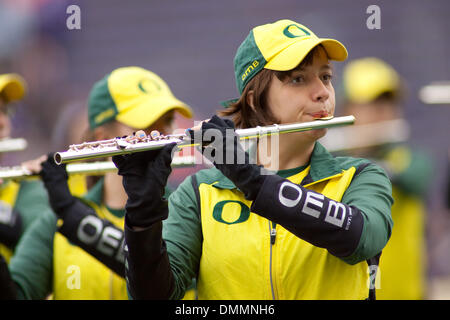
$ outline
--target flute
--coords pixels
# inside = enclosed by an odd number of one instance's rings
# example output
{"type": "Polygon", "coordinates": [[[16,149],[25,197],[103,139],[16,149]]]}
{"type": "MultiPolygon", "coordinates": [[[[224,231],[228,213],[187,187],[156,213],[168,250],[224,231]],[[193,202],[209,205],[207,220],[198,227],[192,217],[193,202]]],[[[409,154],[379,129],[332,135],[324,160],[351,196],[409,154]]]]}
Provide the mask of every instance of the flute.
{"type": "MultiPolygon", "coordinates": [[[[167,145],[172,143],[176,143],[178,148],[190,146],[196,146],[186,134],[182,134],[162,136],[156,136],[152,138],[152,133],[148,136],[144,135],[139,135],[92,142],[85,142],[81,144],[71,145],[67,151],[55,153],[54,159],[57,164],[68,163],[70,162],[117,155],[121,155],[162,148],[167,145]]],[[[266,126],[234,130],[241,140],[259,138],[276,134],[289,133],[306,131],[318,129],[335,127],[353,124],[355,120],[354,116],[343,116],[345,117],[328,118],[324,118],[309,122],[286,124],[277,124],[266,126]]]]}
{"type": "Polygon", "coordinates": [[[21,151],[27,148],[27,142],[25,139],[21,138],[3,138],[5,139],[0,139],[0,153],[17,151],[21,151]]]}
{"type": "MultiPolygon", "coordinates": [[[[69,175],[73,175],[77,174],[94,176],[103,175],[109,172],[116,172],[117,168],[112,161],[96,161],[98,162],[78,163],[71,163],[66,166],[66,170],[69,175]]],[[[13,180],[18,181],[26,179],[40,178],[39,174],[35,174],[21,166],[13,166],[11,167],[0,167],[0,179],[7,180],[13,180]]],[[[191,167],[195,165],[195,156],[177,156],[173,158],[171,165],[174,168],[180,168],[191,167]]]]}
{"type": "Polygon", "coordinates": [[[420,89],[418,94],[421,101],[426,104],[450,104],[450,81],[440,81],[436,82],[432,82],[431,84],[425,86],[420,89]]]}
{"type": "Polygon", "coordinates": [[[410,135],[410,127],[406,120],[400,119],[395,119],[393,120],[385,121],[376,123],[366,124],[350,127],[343,127],[335,130],[332,135],[326,135],[318,141],[330,152],[345,151],[378,146],[389,143],[397,143],[407,141],[410,135]]]}

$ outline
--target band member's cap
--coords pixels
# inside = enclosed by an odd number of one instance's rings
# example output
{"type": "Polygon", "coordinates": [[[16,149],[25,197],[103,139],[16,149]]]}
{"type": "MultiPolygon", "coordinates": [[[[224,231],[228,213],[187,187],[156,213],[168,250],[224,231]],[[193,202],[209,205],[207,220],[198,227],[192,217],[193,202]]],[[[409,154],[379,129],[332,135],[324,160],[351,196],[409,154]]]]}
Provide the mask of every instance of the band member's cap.
{"type": "Polygon", "coordinates": [[[393,98],[401,98],[403,90],[400,78],[396,71],[389,65],[377,57],[366,57],[349,62],[344,68],[343,73],[343,83],[344,99],[349,102],[358,103],[362,104],[372,102],[384,93],[390,93],[393,98]]]}
{"type": "MultiPolygon", "coordinates": [[[[344,61],[347,57],[347,51],[343,44],[336,40],[325,38],[319,38],[307,27],[294,21],[285,19],[253,28],[250,32],[246,39],[242,42],[237,51],[234,60],[234,64],[235,78],[239,94],[241,94],[248,83],[262,68],[279,71],[287,71],[293,69],[299,65],[312,49],[321,44],[325,49],[330,60],[344,61]]],[[[227,101],[222,104],[227,105],[227,101]]]]}
{"type": "Polygon", "coordinates": [[[175,110],[188,119],[194,114],[189,106],[175,97],[166,83],[159,76],[152,72],[142,68],[133,66],[116,69],[95,84],[89,96],[88,105],[88,115],[90,128],[93,129],[110,121],[116,120],[132,128],[139,129],[143,129],[148,127],[170,110],[175,110]]]}
{"type": "Polygon", "coordinates": [[[24,97],[26,90],[26,82],[21,76],[17,74],[12,73],[10,74],[4,74],[0,75],[0,98],[6,103],[8,103],[20,100],[24,97]]]}

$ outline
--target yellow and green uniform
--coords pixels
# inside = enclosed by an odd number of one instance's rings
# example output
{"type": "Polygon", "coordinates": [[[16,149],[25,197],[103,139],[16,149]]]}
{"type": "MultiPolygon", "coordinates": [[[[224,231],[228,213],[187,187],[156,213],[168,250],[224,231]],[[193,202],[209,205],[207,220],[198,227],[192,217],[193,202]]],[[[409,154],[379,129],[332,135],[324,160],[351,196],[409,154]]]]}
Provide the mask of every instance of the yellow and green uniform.
{"type": "MultiPolygon", "coordinates": [[[[114,272],[101,262],[78,246],[72,243],[57,229],[65,223],[60,219],[58,219],[48,206],[46,212],[36,222],[25,235],[17,249],[17,253],[11,261],[10,270],[13,281],[18,285],[18,299],[45,299],[52,293],[52,299],[61,299],[68,300],[79,299],[88,300],[93,299],[97,300],[128,299],[125,279],[114,272]]],[[[80,199],[91,208],[95,210],[96,217],[109,221],[119,230],[123,229],[124,210],[117,210],[108,208],[101,202],[104,185],[102,178],[87,194],[80,199]]],[[[186,300],[195,295],[192,287],[185,297],[186,300]]],[[[167,188],[166,192],[171,193],[167,188]]]]}
{"type": "MultiPolygon", "coordinates": [[[[56,231],[54,238],[53,245],[53,298],[57,300],[123,300],[127,299],[126,283],[124,278],[118,275],[95,258],[81,248],[72,244],[65,236],[56,231]]],[[[93,202],[87,202],[88,205],[93,208],[99,218],[108,220],[117,228],[123,229],[123,210],[115,210],[109,209],[102,204],[99,205],[93,202]]],[[[58,220],[57,224],[62,224],[63,220],[58,220]]]]}
{"type": "Polygon", "coordinates": [[[357,248],[350,256],[338,258],[327,251],[301,239],[282,227],[250,211],[251,204],[236,187],[215,168],[201,171],[185,180],[169,198],[169,218],[163,222],[163,234],[175,283],[172,298],[180,298],[192,278],[197,278],[198,299],[367,299],[369,288],[369,270],[366,260],[378,254],[387,243],[392,229],[390,210],[392,204],[391,185],[384,171],[379,167],[365,160],[345,157],[334,158],[317,142],[309,166],[279,171],[278,175],[332,199],[358,208],[363,214],[364,224],[357,248]],[[277,236],[272,239],[273,228],[277,236]]]}
{"type": "MultiPolygon", "coordinates": [[[[316,247],[294,235],[281,226],[275,226],[276,237],[273,245],[269,239],[273,226],[270,221],[255,214],[250,215],[251,203],[244,198],[242,193],[237,193],[217,183],[200,183],[199,188],[201,212],[212,212],[212,216],[204,213],[201,217],[203,239],[202,256],[200,263],[198,288],[200,299],[225,299],[229,298],[246,299],[295,299],[299,296],[303,299],[333,299],[339,295],[343,299],[366,299],[368,290],[367,286],[368,278],[367,265],[365,261],[352,266],[329,254],[326,249],[316,247]],[[236,252],[245,252],[247,259],[241,259],[237,269],[236,252]],[[223,284],[217,287],[217,283],[223,284]]],[[[339,202],[352,179],[356,168],[351,167],[338,174],[324,178],[317,182],[305,184],[306,188],[319,192],[339,202]]],[[[310,165],[296,174],[285,177],[293,183],[300,184],[309,172],[310,165]]]]}
{"type": "MultiPolygon", "coordinates": [[[[127,299],[126,287],[124,279],[116,275],[101,263],[78,247],[72,244],[62,235],[58,231],[58,223],[56,215],[48,208],[44,215],[36,222],[24,236],[17,248],[17,253],[10,262],[10,271],[12,278],[18,286],[18,298],[27,299],[44,299],[52,292],[55,299],[127,299]]],[[[123,218],[124,210],[114,210],[106,208],[101,202],[103,187],[103,178],[81,199],[97,212],[98,216],[106,219],[119,228],[123,225],[123,218]]]]}
{"type": "MultiPolygon", "coordinates": [[[[0,186],[0,198],[2,213],[9,215],[10,210],[16,210],[20,217],[21,223],[21,227],[15,231],[19,233],[16,238],[20,238],[23,233],[28,229],[36,218],[40,216],[42,212],[46,210],[48,206],[48,199],[46,191],[41,181],[35,180],[33,181],[23,181],[21,182],[7,181],[0,186]],[[4,209],[9,212],[3,212],[4,209]]],[[[0,241],[0,254],[4,256],[7,262],[9,261],[14,251],[14,247],[7,246],[0,241]]]]}
{"type": "MultiPolygon", "coordinates": [[[[0,198],[2,210],[2,215],[10,216],[12,214],[11,211],[15,205],[17,196],[19,192],[19,184],[14,182],[10,182],[5,185],[2,185],[1,190],[0,198]]],[[[8,263],[13,253],[13,248],[11,248],[4,243],[0,243],[0,253],[8,263]]],[[[16,231],[21,232],[21,229],[16,231]]]]}
{"type": "Polygon", "coordinates": [[[432,174],[431,170],[430,159],[424,154],[404,145],[390,145],[379,149],[376,157],[386,168],[392,181],[394,204],[392,208],[392,216],[395,226],[390,240],[383,252],[380,262],[380,288],[377,293],[377,299],[400,300],[407,300],[424,299],[426,295],[426,249],[425,226],[426,217],[425,200],[426,194],[432,174]]]}

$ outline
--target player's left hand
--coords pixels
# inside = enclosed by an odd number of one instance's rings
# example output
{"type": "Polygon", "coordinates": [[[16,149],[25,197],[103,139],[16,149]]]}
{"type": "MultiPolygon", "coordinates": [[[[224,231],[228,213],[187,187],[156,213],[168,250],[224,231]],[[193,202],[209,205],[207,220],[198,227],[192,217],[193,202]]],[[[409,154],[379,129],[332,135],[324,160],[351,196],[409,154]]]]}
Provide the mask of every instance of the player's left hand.
{"type": "Polygon", "coordinates": [[[60,216],[65,211],[63,210],[75,202],[75,197],[71,193],[67,182],[68,176],[66,169],[66,165],[57,165],[54,160],[54,153],[50,153],[46,156],[39,158],[41,160],[40,165],[41,169],[39,173],[47,190],[50,204],[55,213],[60,216]]]}
{"type": "MultiPolygon", "coordinates": [[[[202,151],[203,155],[210,161],[245,194],[246,199],[251,200],[255,200],[265,176],[261,174],[261,167],[250,163],[250,158],[241,145],[238,137],[234,130],[234,123],[230,120],[221,118],[215,115],[210,120],[204,121],[201,125],[200,131],[202,151]]],[[[194,130],[188,130],[188,133],[194,142],[198,142],[198,131],[194,130]]]]}

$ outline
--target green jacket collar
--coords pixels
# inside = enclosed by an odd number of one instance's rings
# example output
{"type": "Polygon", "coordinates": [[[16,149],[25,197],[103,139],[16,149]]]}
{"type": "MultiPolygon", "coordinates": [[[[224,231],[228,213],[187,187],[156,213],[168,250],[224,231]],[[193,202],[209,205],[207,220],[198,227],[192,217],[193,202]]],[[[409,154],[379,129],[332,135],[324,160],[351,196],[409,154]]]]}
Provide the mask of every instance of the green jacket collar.
{"type": "MultiPolygon", "coordinates": [[[[342,172],[343,168],[339,165],[339,161],[333,156],[317,141],[312,153],[310,162],[311,166],[309,174],[309,183],[327,178],[333,176],[342,172]]],[[[227,178],[220,173],[220,171],[214,168],[215,172],[217,176],[217,182],[213,184],[215,187],[223,189],[232,189],[236,188],[234,184],[227,178]]],[[[288,169],[277,172],[278,175],[283,175],[284,172],[289,171],[294,171],[291,175],[299,172],[305,167],[299,167],[297,172],[293,169],[288,169]]]]}
{"type": "Polygon", "coordinates": [[[336,158],[332,155],[318,142],[316,142],[312,155],[310,163],[311,165],[310,174],[312,182],[321,180],[335,175],[341,173],[343,169],[340,165],[336,158]]]}

